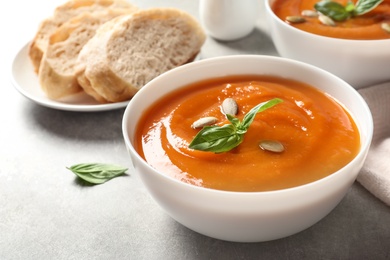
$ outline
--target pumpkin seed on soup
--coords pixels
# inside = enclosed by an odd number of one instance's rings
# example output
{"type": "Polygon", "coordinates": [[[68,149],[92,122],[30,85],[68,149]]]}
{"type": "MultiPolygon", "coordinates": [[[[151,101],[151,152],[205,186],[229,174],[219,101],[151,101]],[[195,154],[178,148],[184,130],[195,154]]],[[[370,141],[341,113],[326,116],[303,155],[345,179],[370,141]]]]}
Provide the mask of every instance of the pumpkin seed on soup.
{"type": "Polygon", "coordinates": [[[215,124],[218,120],[217,118],[213,117],[204,117],[195,121],[191,126],[191,127],[195,129],[198,128],[202,128],[202,127],[211,125],[215,124]]]}
{"type": "Polygon", "coordinates": [[[282,143],[278,141],[270,140],[264,140],[260,142],[259,147],[264,150],[267,151],[278,153],[280,153],[284,151],[285,149],[282,143]]]}
{"type": "Polygon", "coordinates": [[[319,15],[317,11],[311,10],[303,10],[301,13],[302,16],[307,17],[318,17],[319,15]]]}
{"type": "Polygon", "coordinates": [[[336,24],[333,19],[328,16],[320,14],[318,18],[321,23],[325,25],[331,26],[335,26],[336,24]]]}
{"type": "Polygon", "coordinates": [[[390,23],[382,23],[381,26],[382,29],[388,33],[390,33],[390,23]]]}
{"type": "Polygon", "coordinates": [[[238,106],[236,102],[233,98],[227,98],[222,102],[221,109],[222,107],[222,111],[225,115],[227,114],[234,115],[232,116],[237,115],[238,111],[238,106]]]}
{"type": "Polygon", "coordinates": [[[300,16],[287,16],[286,19],[287,22],[295,24],[298,23],[302,23],[306,21],[306,19],[304,17],[300,16]]]}

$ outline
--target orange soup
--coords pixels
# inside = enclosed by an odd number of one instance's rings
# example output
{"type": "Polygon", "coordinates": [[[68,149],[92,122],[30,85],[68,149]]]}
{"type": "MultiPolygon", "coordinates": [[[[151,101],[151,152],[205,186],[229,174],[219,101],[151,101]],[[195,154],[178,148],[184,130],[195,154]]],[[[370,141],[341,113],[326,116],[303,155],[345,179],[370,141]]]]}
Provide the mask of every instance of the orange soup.
{"type": "Polygon", "coordinates": [[[360,138],[356,125],[347,111],[331,97],[306,84],[283,78],[267,76],[252,76],[248,75],[213,79],[199,82],[182,88],[164,97],[145,112],[137,127],[135,147],[138,153],[154,168],[181,181],[195,185],[220,190],[254,192],[284,189],[309,183],[329,175],[349,163],[356,155],[360,147],[360,138]],[[221,111],[221,103],[227,98],[233,98],[238,106],[237,118],[241,120],[257,104],[275,98],[281,98],[282,102],[256,115],[241,144],[228,152],[216,153],[189,149],[189,144],[200,130],[191,127],[194,121],[200,118],[212,116],[218,119],[216,124],[221,126],[230,123],[221,111]],[[261,149],[258,144],[263,140],[275,140],[283,144],[285,151],[277,153],[261,149]]]}
{"type": "MultiPolygon", "coordinates": [[[[289,23],[293,26],[299,29],[315,34],[336,38],[363,40],[386,39],[390,39],[390,33],[382,28],[382,23],[388,23],[390,27],[390,0],[384,0],[381,4],[371,11],[363,15],[354,17],[341,22],[336,22],[336,26],[331,26],[321,23],[317,17],[305,17],[306,22],[298,23],[289,23]]],[[[314,10],[314,5],[320,0],[275,0],[272,5],[273,12],[282,20],[285,21],[288,16],[301,16],[302,10],[314,10]]],[[[331,0],[341,4],[344,6],[347,4],[348,0],[331,0]]],[[[357,1],[351,1],[355,3],[357,1]]]]}

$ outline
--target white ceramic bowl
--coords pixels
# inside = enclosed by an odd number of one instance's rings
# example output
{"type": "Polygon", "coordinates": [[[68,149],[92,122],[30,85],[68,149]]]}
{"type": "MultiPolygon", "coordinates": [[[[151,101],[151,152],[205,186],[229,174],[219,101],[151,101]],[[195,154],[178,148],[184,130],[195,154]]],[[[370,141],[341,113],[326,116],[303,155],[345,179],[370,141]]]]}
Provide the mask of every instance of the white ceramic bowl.
{"type": "Polygon", "coordinates": [[[242,242],[255,242],[272,240],[288,236],[306,229],[324,217],[339,203],[355,180],[364,162],[371,140],[373,132],[373,124],[370,110],[365,102],[355,89],[337,77],[323,70],[307,64],[279,57],[254,56],[230,56],[203,60],[188,64],[163,74],[151,81],[138,92],[130,102],[124,113],[122,128],[125,141],[135,169],[153,198],[171,217],[188,228],[205,235],[224,240],[242,242]],[[357,123],[361,138],[361,148],[357,156],[350,163],[340,170],[323,179],[301,186],[283,190],[264,192],[232,192],[209,189],[195,186],[181,182],[156,170],[146,163],[133,147],[133,142],[135,138],[135,129],[142,114],[151,104],[164,95],[183,86],[204,79],[232,75],[248,75],[246,74],[269,75],[274,75],[298,80],[312,85],[331,95],[345,105],[357,123]]]}
{"type": "Polygon", "coordinates": [[[390,39],[380,40],[358,40],[340,39],[322,36],[306,32],[289,25],[276,16],[272,10],[271,6],[274,0],[265,0],[265,11],[269,27],[269,31],[274,44],[279,54],[283,57],[289,58],[308,63],[324,69],[332,73],[346,81],[356,89],[384,82],[390,80],[390,39]]]}

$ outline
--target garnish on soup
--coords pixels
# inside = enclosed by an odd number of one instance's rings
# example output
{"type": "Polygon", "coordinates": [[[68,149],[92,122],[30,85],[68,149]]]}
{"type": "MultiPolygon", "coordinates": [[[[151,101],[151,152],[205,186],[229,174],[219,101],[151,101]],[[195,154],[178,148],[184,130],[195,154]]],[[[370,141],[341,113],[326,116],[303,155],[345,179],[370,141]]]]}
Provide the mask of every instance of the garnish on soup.
{"type": "Polygon", "coordinates": [[[378,6],[384,0],[358,0],[356,5],[350,0],[345,6],[337,2],[328,0],[322,0],[314,5],[315,10],[324,15],[327,16],[336,21],[344,21],[350,18],[362,15],[369,12],[378,6]]]}
{"type": "Polygon", "coordinates": [[[235,117],[229,113],[226,113],[226,117],[231,122],[222,126],[218,126],[214,125],[210,126],[204,126],[202,130],[196,135],[188,147],[195,150],[208,151],[216,153],[220,153],[229,151],[241,144],[243,140],[245,134],[248,130],[254,119],[257,113],[259,113],[283,101],[278,98],[274,98],[274,99],[261,103],[257,105],[248,112],[244,117],[242,121],[235,117]]]}

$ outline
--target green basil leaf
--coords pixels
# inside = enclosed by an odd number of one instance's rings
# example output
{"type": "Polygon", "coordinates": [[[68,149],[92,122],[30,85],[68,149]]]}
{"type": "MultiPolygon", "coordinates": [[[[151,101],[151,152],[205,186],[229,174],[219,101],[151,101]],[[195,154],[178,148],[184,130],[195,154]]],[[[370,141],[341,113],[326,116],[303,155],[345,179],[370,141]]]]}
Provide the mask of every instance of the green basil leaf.
{"type": "Polygon", "coordinates": [[[219,153],[228,151],[239,145],[242,141],[242,136],[239,136],[236,132],[236,128],[231,124],[227,124],[223,126],[205,126],[195,137],[190,144],[189,148],[196,150],[205,151],[211,151],[215,153],[219,153]]]}
{"type": "Polygon", "coordinates": [[[361,15],[369,12],[378,6],[383,0],[358,0],[358,2],[357,2],[353,13],[355,14],[353,15],[361,15]]]}
{"type": "Polygon", "coordinates": [[[92,184],[101,184],[111,179],[121,175],[125,173],[128,169],[123,167],[111,164],[93,163],[80,163],[82,164],[77,164],[67,168],[80,178],[92,184]]]}
{"type": "Polygon", "coordinates": [[[351,15],[345,8],[344,6],[339,3],[327,0],[322,0],[324,1],[317,2],[314,7],[317,11],[331,18],[336,21],[343,21],[349,18],[351,15]]]}
{"type": "Polygon", "coordinates": [[[263,112],[265,110],[270,108],[279,103],[283,102],[284,101],[278,98],[274,98],[274,99],[261,103],[252,108],[244,117],[241,125],[240,129],[244,129],[247,130],[254,119],[257,113],[263,112]]]}
{"type": "Polygon", "coordinates": [[[346,11],[350,13],[353,13],[355,8],[355,6],[353,2],[350,1],[346,4],[345,9],[346,11]]]}
{"type": "Polygon", "coordinates": [[[227,119],[232,123],[232,125],[236,127],[236,128],[240,126],[240,120],[237,118],[229,114],[226,114],[227,119]]]}

